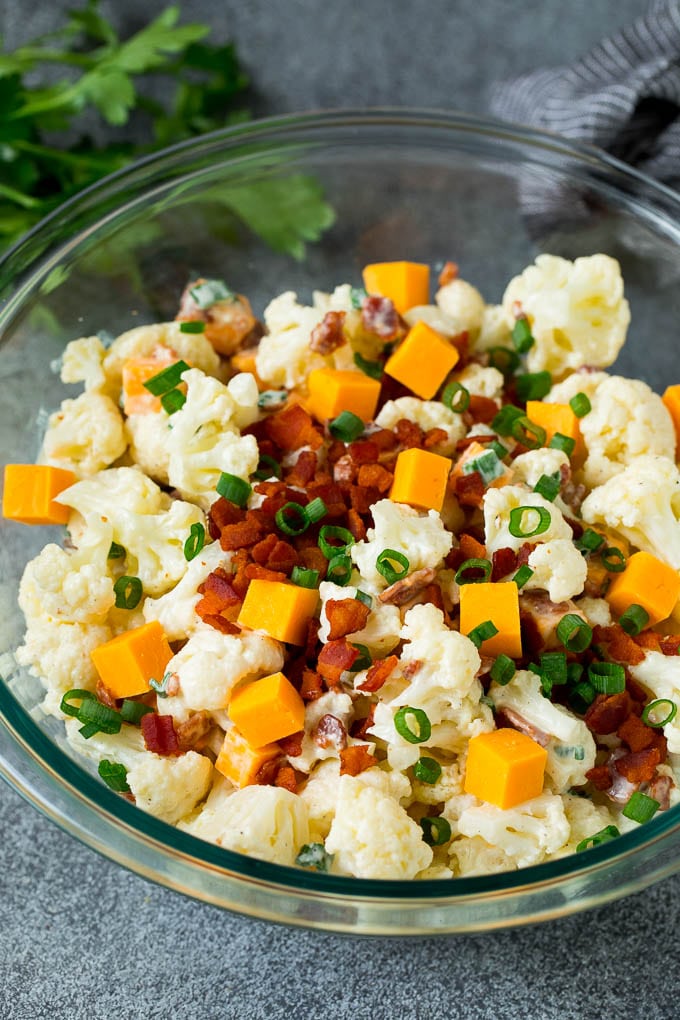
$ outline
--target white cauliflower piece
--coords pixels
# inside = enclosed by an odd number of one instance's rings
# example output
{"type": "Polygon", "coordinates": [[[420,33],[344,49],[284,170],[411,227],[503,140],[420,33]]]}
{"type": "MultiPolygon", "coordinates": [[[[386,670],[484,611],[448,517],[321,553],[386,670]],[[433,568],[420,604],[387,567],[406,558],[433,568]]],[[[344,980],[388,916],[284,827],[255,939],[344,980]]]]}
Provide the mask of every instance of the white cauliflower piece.
{"type": "Polygon", "coordinates": [[[79,477],[94,475],[114,462],[125,452],[127,445],[122,416],[110,397],[96,392],[85,392],[76,398],[62,401],[60,410],[50,416],[47,430],[44,437],[40,460],[51,465],[72,471],[79,477]]]}
{"type": "Polygon", "coordinates": [[[466,435],[466,428],[461,416],[452,411],[439,401],[424,401],[414,397],[402,397],[395,400],[388,401],[384,404],[376,418],[376,425],[386,429],[394,429],[400,419],[406,419],[417,424],[425,431],[434,428],[440,428],[446,431],[448,439],[437,445],[436,452],[448,457],[454,452],[457,442],[466,435]]]}
{"type": "Polygon", "coordinates": [[[532,576],[525,584],[526,589],[543,589],[547,591],[552,602],[560,603],[579,595],[583,590],[587,575],[587,564],[585,559],[570,539],[558,539],[541,543],[529,554],[528,565],[534,572],[532,576]]]}
{"type": "Polygon", "coordinates": [[[128,359],[148,357],[159,347],[167,348],[188,364],[210,375],[220,377],[221,367],[219,356],[203,334],[182,333],[179,321],[139,326],[118,336],[106,353],[103,364],[108,384],[119,392],[122,385],[122,367],[128,359]]]}
{"type": "Polygon", "coordinates": [[[169,641],[182,640],[201,625],[201,620],[195,611],[196,604],[202,597],[198,592],[198,587],[204,582],[208,575],[219,567],[228,568],[231,560],[231,554],[222,550],[218,541],[204,546],[200,554],[188,563],[186,572],[175,587],[158,598],[147,598],[143,604],[144,622],[159,621],[169,641]]]}
{"type": "MultiPolygon", "coordinates": [[[[321,842],[325,840],[330,830],[339,792],[340,770],[339,760],[335,758],[320,762],[314,769],[300,794],[308,809],[311,830],[314,841],[321,842]]],[[[402,773],[374,766],[366,770],[356,777],[361,784],[377,790],[385,796],[400,802],[405,801],[410,797],[411,787],[407,776],[402,773]]]]}
{"type": "Polygon", "coordinates": [[[461,877],[467,877],[487,875],[516,870],[518,866],[515,860],[499,847],[492,846],[479,836],[459,837],[452,842],[450,848],[450,856],[455,874],[461,877]]]}
{"type": "MultiPolygon", "coordinates": [[[[365,586],[362,590],[372,596],[371,610],[365,627],[351,635],[351,642],[367,645],[373,657],[384,657],[398,644],[401,625],[401,614],[396,606],[381,603],[365,586]]],[[[340,600],[356,597],[358,587],[352,586],[341,587],[331,582],[323,581],[319,587],[321,602],[319,640],[323,643],[327,643],[330,630],[330,624],[326,612],[326,605],[331,600],[340,600]]]]}
{"type": "Polygon", "coordinates": [[[674,460],[661,456],[644,455],[637,458],[607,482],[595,488],[584,500],[581,510],[583,519],[588,523],[608,526],[618,531],[635,546],[654,555],[678,571],[680,565],[680,474],[674,460]]]}
{"type": "Polygon", "coordinates": [[[289,291],[282,294],[272,300],[264,311],[264,320],[267,332],[260,341],[256,358],[256,368],[258,376],[270,385],[291,388],[302,385],[311,371],[326,366],[326,359],[310,350],[309,345],[312,330],[320,323],[325,313],[322,309],[301,305],[297,300],[297,294],[289,291]]]}
{"type": "MultiPolygon", "coordinates": [[[[529,492],[523,485],[507,485],[500,488],[490,488],[485,492],[483,507],[487,552],[492,553],[501,548],[508,547],[516,551],[527,541],[542,543],[560,539],[573,539],[573,533],[558,507],[535,492],[529,492]],[[550,515],[550,522],[546,531],[534,536],[527,537],[511,535],[509,528],[510,516],[512,510],[521,506],[545,509],[550,515]]],[[[529,531],[536,525],[537,515],[524,513],[523,527],[529,531]]]]}
{"type": "Polygon", "coordinates": [[[309,774],[316,762],[332,758],[339,759],[339,748],[332,743],[322,748],[315,740],[313,734],[320,720],[326,715],[332,715],[341,722],[347,731],[353,714],[352,698],[347,694],[329,690],[316,700],[307,703],[305,711],[304,730],[301,752],[297,757],[289,756],[290,764],[299,771],[309,774]]]}
{"type": "Polygon", "coordinates": [[[472,362],[455,376],[456,380],[462,384],[471,394],[499,401],[504,387],[504,378],[501,372],[493,367],[485,367],[476,363],[472,362]]]}
{"type": "Polygon", "coordinates": [[[488,691],[497,709],[508,709],[516,713],[531,726],[550,738],[546,746],[548,757],[546,771],[560,793],[566,791],[572,786],[582,786],[587,782],[586,772],[595,765],[596,747],[593,737],[585,723],[561,705],[555,704],[542,695],[539,677],[530,671],[518,670],[510,682],[504,686],[493,683],[488,691]]]}
{"type": "Polygon", "coordinates": [[[583,370],[569,374],[559,382],[554,384],[547,395],[543,398],[546,403],[568,404],[573,397],[582,392],[592,401],[599,386],[606,380],[610,378],[609,374],[603,371],[595,371],[583,370]]]}
{"type": "Polygon", "coordinates": [[[537,864],[556,852],[569,839],[570,829],[561,797],[548,793],[543,794],[512,809],[502,810],[490,804],[468,807],[462,812],[458,821],[459,832],[464,836],[472,837],[479,836],[488,844],[503,851],[520,868],[537,864]]]}
{"type": "Polygon", "coordinates": [[[43,707],[48,714],[57,714],[63,693],[73,688],[85,689],[95,691],[98,675],[91,658],[91,652],[98,646],[111,639],[113,635],[110,627],[102,624],[62,622],[46,617],[33,617],[28,619],[24,642],[17,650],[16,659],[19,664],[28,667],[42,680],[47,692],[43,707]]]}
{"type": "Polygon", "coordinates": [[[25,568],[19,588],[19,604],[28,621],[48,617],[58,622],[75,623],[103,623],[115,602],[112,580],[106,570],[106,561],[100,556],[89,561],[87,547],[71,553],[54,544],[48,544],[25,568]]]}
{"type": "Polygon", "coordinates": [[[164,413],[130,414],[125,421],[125,428],[129,445],[129,454],[135,464],[146,474],[154,480],[164,485],[168,484],[168,473],[170,454],[168,442],[173,419],[164,413]]]}
{"type": "Polygon", "coordinates": [[[84,383],[85,392],[102,392],[107,390],[107,382],[102,363],[106,355],[106,350],[99,337],[95,335],[80,338],[70,342],[65,348],[62,358],[60,377],[62,381],[67,384],[84,383]]]}
{"type": "Polygon", "coordinates": [[[569,459],[563,451],[549,448],[543,448],[529,451],[516,457],[512,463],[512,468],[519,480],[532,489],[543,475],[550,476],[560,472],[563,467],[569,467],[569,459]]]}
{"type": "Polygon", "coordinates": [[[559,856],[577,852],[576,848],[581,841],[596,834],[609,825],[615,824],[614,816],[607,806],[594,803],[589,797],[582,797],[570,794],[563,794],[562,799],[565,812],[570,828],[569,838],[564,846],[559,849],[559,856]]]}
{"type": "Polygon", "coordinates": [[[630,317],[629,306],[623,295],[623,284],[619,263],[611,257],[601,254],[578,258],[574,262],[555,256],[540,254],[536,261],[508,284],[502,301],[509,324],[515,320],[514,305],[518,302],[528,318],[535,343],[527,354],[527,366],[530,373],[546,370],[559,377],[584,365],[606,367],[614,362],[625,340],[630,317]]]}
{"type": "Polygon", "coordinates": [[[441,775],[434,784],[422,782],[417,779],[413,780],[413,793],[412,798],[413,802],[434,805],[450,801],[454,798],[460,798],[463,794],[464,778],[461,772],[460,761],[449,764],[441,764],[441,775]]]}
{"type": "MultiPolygon", "coordinates": [[[[642,662],[637,665],[629,665],[628,668],[635,679],[651,692],[654,699],[667,699],[676,704],[680,704],[680,659],[676,656],[666,656],[659,652],[649,651],[642,662]]],[[[672,721],[663,727],[663,732],[668,742],[668,749],[673,754],[680,754],[680,712],[672,721]]]]}
{"type": "Polygon", "coordinates": [[[508,325],[503,307],[499,305],[486,305],[483,312],[481,326],[479,334],[474,340],[473,347],[475,351],[482,352],[494,347],[512,347],[511,331],[508,325]]]}
{"type": "Polygon", "coordinates": [[[598,626],[606,627],[611,625],[612,621],[612,617],[609,605],[604,598],[598,598],[584,597],[579,599],[577,607],[580,614],[583,615],[591,627],[598,626]]]}
{"type": "Polygon", "coordinates": [[[435,300],[440,309],[456,323],[456,332],[468,331],[473,343],[480,331],[484,317],[485,303],[479,291],[469,283],[461,279],[457,278],[439,288],[435,296],[435,300]]]}
{"type": "Polygon", "coordinates": [[[402,317],[411,328],[418,322],[422,322],[442,335],[448,338],[454,337],[461,331],[455,319],[448,315],[436,304],[414,306],[407,310],[402,317]]]}
{"type": "Polygon", "coordinates": [[[351,557],[362,577],[378,590],[383,590],[388,583],[375,567],[378,555],[387,548],[400,552],[408,558],[411,572],[424,567],[435,568],[440,565],[452,546],[453,536],[445,530],[439,514],[434,509],[422,514],[407,505],[384,499],[374,504],[372,508],[374,528],[368,529],[367,538],[351,547],[351,557]]]}
{"type": "Polygon", "coordinates": [[[326,850],[335,855],[334,870],[361,878],[386,879],[413,879],[417,873],[430,865],[433,857],[432,849],[423,841],[421,828],[406,812],[395,799],[363,783],[360,778],[343,775],[339,780],[335,815],[326,842],[326,850]]]}

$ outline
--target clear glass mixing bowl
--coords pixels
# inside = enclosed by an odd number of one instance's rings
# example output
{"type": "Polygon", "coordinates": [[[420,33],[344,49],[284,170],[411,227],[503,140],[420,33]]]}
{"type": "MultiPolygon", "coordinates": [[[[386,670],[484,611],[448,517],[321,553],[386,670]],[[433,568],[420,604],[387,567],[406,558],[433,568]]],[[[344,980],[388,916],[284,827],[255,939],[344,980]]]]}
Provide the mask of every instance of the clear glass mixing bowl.
{"type": "MultiPolygon", "coordinates": [[[[179,294],[192,271],[225,278],[235,290],[248,294],[259,313],[271,296],[290,288],[304,297],[347,280],[358,284],[364,263],[402,258],[432,263],[453,258],[490,301],[499,300],[504,284],[542,250],[572,258],[602,250],[620,259],[632,312],[631,336],[617,368],[659,387],[677,379],[678,327],[680,320],[680,197],[602,154],[548,135],[459,115],[429,112],[379,111],[286,117],[221,132],[172,148],[98,184],[43,222],[0,263],[1,382],[0,421],[3,460],[30,461],[37,455],[45,414],[74,389],[61,385],[53,367],[68,340],[103,330],[115,335],[134,325],[173,317],[179,294]],[[319,191],[334,213],[319,206],[319,191]]],[[[630,834],[582,854],[499,876],[413,883],[342,878],[271,865],[208,844],[157,821],[107,789],[66,746],[60,723],[41,714],[39,683],[17,667],[12,654],[22,638],[22,619],[15,600],[21,570],[55,532],[1,521],[0,536],[0,771],[23,796],[74,836],[133,871],[192,896],[259,918],[353,933],[412,934],[475,931],[560,916],[625,895],[677,870],[680,865],[680,808],[671,809],[630,834]]]]}

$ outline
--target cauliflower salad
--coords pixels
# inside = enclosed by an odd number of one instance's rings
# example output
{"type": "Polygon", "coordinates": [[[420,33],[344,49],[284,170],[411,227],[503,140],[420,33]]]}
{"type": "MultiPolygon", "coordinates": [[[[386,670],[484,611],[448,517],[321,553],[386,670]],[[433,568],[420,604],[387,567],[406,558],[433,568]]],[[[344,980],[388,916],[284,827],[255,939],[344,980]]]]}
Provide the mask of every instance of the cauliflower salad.
{"type": "Polygon", "coordinates": [[[112,789],[165,822],[231,850],[285,865],[373,879],[453,878],[521,868],[590,848],[620,835],[680,802],[676,767],[680,753],[680,475],[676,461],[680,385],[658,397],[644,382],[607,373],[623,344],[630,318],[618,262],[599,253],[572,261],[544,254],[509,283],[500,305],[489,305],[451,262],[442,267],[432,301],[429,266],[403,261],[365,266],[362,288],[345,284],[305,305],[290,291],[272,299],[259,322],[247,299],[217,279],[193,279],[181,297],[175,321],[133,328],[107,345],[92,336],[70,342],[62,357],[61,380],[84,388],[50,415],[38,463],[7,465],[2,514],[21,524],[66,526],[66,539],[49,543],[25,568],[18,595],[27,630],[15,657],[45,684],[44,710],[63,719],[68,741],[112,789]]]}

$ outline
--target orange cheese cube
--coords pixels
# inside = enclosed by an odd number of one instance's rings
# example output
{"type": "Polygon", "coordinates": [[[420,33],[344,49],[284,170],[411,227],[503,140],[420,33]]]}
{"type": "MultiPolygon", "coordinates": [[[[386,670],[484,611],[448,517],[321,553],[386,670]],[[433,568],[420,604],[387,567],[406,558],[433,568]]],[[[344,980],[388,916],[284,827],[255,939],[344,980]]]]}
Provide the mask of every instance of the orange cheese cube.
{"type": "Polygon", "coordinates": [[[680,447],[680,384],[675,384],[666,388],[662,400],[670,414],[673,422],[676,434],[676,445],[680,447]]]}
{"type": "Polygon", "coordinates": [[[250,683],[235,692],[228,707],[229,717],[251,747],[261,749],[275,741],[304,729],[305,704],[294,687],[282,673],[274,674],[250,683]]]}
{"type": "Polygon", "coordinates": [[[481,643],[480,655],[495,657],[503,653],[513,658],[519,658],[522,654],[519,608],[519,595],[518,586],[512,581],[507,582],[484,582],[463,584],[460,588],[460,632],[467,635],[480,624],[490,620],[499,632],[481,643]]]}
{"type": "Polygon", "coordinates": [[[394,477],[389,497],[393,501],[407,504],[418,509],[433,509],[439,512],[443,504],[451,465],[449,458],[416,448],[412,448],[399,453],[395,466],[394,477]]]}
{"type": "Polygon", "coordinates": [[[252,747],[235,726],[226,731],[223,743],[215,763],[215,768],[235,785],[240,788],[255,784],[258,779],[258,774],[264,765],[280,756],[282,751],[277,743],[270,743],[258,748],[252,747]]]}
{"type": "Polygon", "coordinates": [[[317,607],[319,594],[317,589],[310,589],[287,583],[254,578],[250,583],[237,620],[238,625],[255,630],[262,630],[271,637],[283,642],[300,645],[305,643],[309,621],[314,614],[317,607]]]}
{"type": "Polygon", "coordinates": [[[422,321],[418,321],[410,330],[404,340],[388,360],[385,366],[386,373],[412,390],[415,394],[423,399],[428,400],[433,397],[459,359],[459,352],[442,335],[422,321]]]}
{"type": "Polygon", "coordinates": [[[126,415],[136,414],[159,413],[162,407],[160,398],[153,395],[144,387],[144,383],[164,369],[181,359],[171,349],[164,347],[157,347],[150,356],[131,358],[124,362],[122,369],[122,382],[123,410],[126,415]]]}
{"type": "Polygon", "coordinates": [[[648,614],[652,626],[668,618],[673,611],[680,596],[680,574],[670,566],[649,553],[642,551],[634,554],[628,559],[625,569],[621,572],[613,575],[613,579],[605,596],[615,616],[619,616],[633,604],[640,605],[648,614]]]}
{"type": "Polygon", "coordinates": [[[398,313],[402,314],[412,307],[428,304],[429,300],[429,265],[402,261],[366,265],[363,271],[364,285],[368,293],[388,298],[392,301],[398,313]]]}
{"type": "Polygon", "coordinates": [[[343,411],[349,411],[355,414],[365,422],[372,420],[377,404],[380,392],[380,381],[372,378],[359,371],[324,369],[313,370],[308,377],[309,405],[310,412],[321,422],[337,417],[343,411]]]}
{"type": "Polygon", "coordinates": [[[571,461],[576,465],[582,464],[585,459],[587,452],[580,430],[579,420],[569,404],[547,403],[542,401],[530,400],[526,402],[526,416],[534,423],[545,429],[546,433],[546,444],[547,446],[557,432],[575,440],[575,446],[571,461]]]}
{"type": "Polygon", "coordinates": [[[102,682],[112,696],[116,698],[133,697],[150,691],[149,679],[154,679],[160,684],[173,653],[159,621],[153,621],[140,627],[124,632],[111,640],[95,648],[90,654],[102,682]]]}
{"type": "Polygon", "coordinates": [[[7,464],[4,470],[4,484],[2,509],[3,517],[26,524],[42,525],[67,523],[71,512],[70,508],[54,501],[55,497],[77,481],[76,475],[70,471],[47,465],[7,464]]]}
{"type": "Polygon", "coordinates": [[[515,806],[540,795],[543,790],[547,751],[527,735],[510,728],[504,728],[472,737],[469,742],[464,788],[466,793],[473,795],[504,810],[515,806]]]}

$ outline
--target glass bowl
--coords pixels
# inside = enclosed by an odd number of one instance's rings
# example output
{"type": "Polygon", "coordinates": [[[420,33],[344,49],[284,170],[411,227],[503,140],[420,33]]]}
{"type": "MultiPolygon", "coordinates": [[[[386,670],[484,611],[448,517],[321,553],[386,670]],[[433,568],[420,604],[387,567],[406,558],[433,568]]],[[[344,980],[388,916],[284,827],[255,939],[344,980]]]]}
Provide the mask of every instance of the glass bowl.
{"type": "MultiPolygon", "coordinates": [[[[432,263],[453,259],[490,302],[499,300],[505,283],[542,251],[572,257],[603,251],[620,259],[632,312],[630,338],[617,369],[659,387],[675,379],[680,298],[680,198],[594,149],[571,145],[557,137],[461,115],[418,111],[328,112],[274,119],[212,134],[151,157],[87,190],[38,226],[0,264],[0,333],[2,337],[0,423],[3,458],[17,462],[36,458],[46,414],[73,390],[61,384],[53,367],[68,340],[103,330],[115,335],[137,324],[173,318],[181,290],[193,271],[225,278],[234,289],[249,295],[258,313],[273,294],[292,289],[308,300],[313,289],[348,281],[359,284],[363,264],[400,258],[432,263]]],[[[61,723],[42,714],[40,684],[16,666],[13,655],[24,630],[15,597],[22,568],[55,531],[1,521],[0,538],[0,771],[25,798],[74,836],[131,870],[186,894],[254,917],[349,933],[430,934],[484,930],[560,916],[626,895],[680,868],[680,808],[671,809],[627,835],[582,854],[499,876],[408,883],[335,877],[264,863],[208,844],[154,819],[106,788],[66,746],[61,723]]]]}

